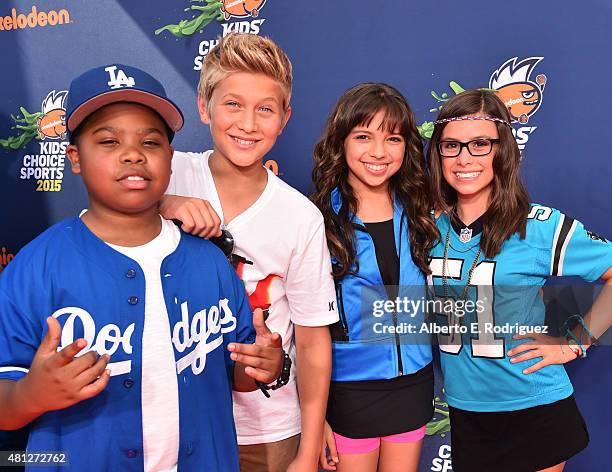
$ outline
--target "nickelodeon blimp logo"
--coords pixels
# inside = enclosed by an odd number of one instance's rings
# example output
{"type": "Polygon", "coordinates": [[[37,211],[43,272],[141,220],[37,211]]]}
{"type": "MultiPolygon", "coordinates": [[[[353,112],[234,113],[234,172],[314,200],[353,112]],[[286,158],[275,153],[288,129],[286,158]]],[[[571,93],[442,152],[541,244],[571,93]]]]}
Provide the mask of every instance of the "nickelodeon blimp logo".
{"type": "Polygon", "coordinates": [[[241,18],[250,17],[257,17],[267,0],[224,0],[222,3],[221,10],[226,21],[233,17],[241,18]]]}
{"type": "Polygon", "coordinates": [[[57,92],[53,89],[43,101],[41,110],[43,115],[37,119],[39,136],[43,140],[47,138],[52,139],[65,139],[67,130],[65,118],[66,112],[64,106],[64,102],[69,91],[63,91],[57,92]]]}
{"type": "Polygon", "coordinates": [[[515,57],[508,60],[491,75],[489,82],[489,88],[494,89],[499,97],[505,104],[511,115],[513,123],[527,124],[531,116],[536,113],[542,103],[544,89],[547,81],[546,75],[538,74],[533,81],[531,77],[533,70],[544,57],[529,57],[520,61],[515,57]]]}

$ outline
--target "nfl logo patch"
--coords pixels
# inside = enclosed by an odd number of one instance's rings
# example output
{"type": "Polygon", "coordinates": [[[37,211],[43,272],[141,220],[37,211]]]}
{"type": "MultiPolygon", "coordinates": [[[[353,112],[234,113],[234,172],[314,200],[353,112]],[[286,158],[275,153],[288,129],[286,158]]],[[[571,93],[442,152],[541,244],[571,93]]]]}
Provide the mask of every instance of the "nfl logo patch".
{"type": "Polygon", "coordinates": [[[462,228],[460,232],[460,240],[462,243],[466,243],[470,241],[472,237],[472,229],[468,228],[462,228]]]}

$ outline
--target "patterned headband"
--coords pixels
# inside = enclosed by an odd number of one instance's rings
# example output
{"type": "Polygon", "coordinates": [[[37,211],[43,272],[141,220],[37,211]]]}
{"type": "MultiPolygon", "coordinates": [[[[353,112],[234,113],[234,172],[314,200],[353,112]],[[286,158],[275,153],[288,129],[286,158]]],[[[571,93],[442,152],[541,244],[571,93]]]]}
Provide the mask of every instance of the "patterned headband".
{"type": "Polygon", "coordinates": [[[448,118],[435,121],[433,125],[437,125],[450,122],[459,121],[469,120],[473,121],[478,120],[484,120],[502,123],[510,127],[512,127],[508,121],[495,117],[478,115],[479,116],[464,116],[448,118]]]}

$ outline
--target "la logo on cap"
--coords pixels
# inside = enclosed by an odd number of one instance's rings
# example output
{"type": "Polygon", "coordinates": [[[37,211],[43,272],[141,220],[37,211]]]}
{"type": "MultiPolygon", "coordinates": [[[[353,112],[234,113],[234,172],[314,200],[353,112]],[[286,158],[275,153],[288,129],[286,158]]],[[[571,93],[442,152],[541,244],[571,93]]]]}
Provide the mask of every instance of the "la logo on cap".
{"type": "Polygon", "coordinates": [[[104,69],[109,73],[110,80],[108,81],[108,85],[113,89],[117,89],[123,87],[132,87],[135,85],[135,81],[133,77],[127,77],[124,71],[120,69],[117,72],[117,66],[109,66],[104,69]]]}

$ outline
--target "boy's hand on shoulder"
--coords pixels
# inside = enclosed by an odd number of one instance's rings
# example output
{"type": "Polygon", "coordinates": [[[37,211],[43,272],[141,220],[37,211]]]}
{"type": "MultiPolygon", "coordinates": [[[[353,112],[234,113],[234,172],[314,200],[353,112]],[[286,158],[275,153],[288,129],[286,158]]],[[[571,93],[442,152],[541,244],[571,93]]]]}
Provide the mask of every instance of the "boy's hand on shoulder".
{"type": "Polygon", "coordinates": [[[58,351],[61,334],[61,327],[56,318],[47,318],[48,331],[42,341],[34,357],[28,374],[20,381],[22,394],[26,397],[28,404],[37,415],[50,411],[69,407],[81,401],[94,397],[106,388],[110,378],[110,371],[106,368],[110,357],[106,354],[98,357],[96,351],[91,351],[79,357],[75,357],[86,345],[85,339],[79,339],[58,351]]]}
{"type": "Polygon", "coordinates": [[[174,220],[180,220],[181,224],[181,229],[186,232],[206,239],[221,235],[221,220],[211,205],[208,201],[193,197],[187,197],[172,195],[164,195],[161,199],[159,205],[159,212],[165,219],[174,220]]]}
{"type": "Polygon", "coordinates": [[[253,318],[253,323],[256,333],[256,339],[254,344],[231,343],[228,348],[232,353],[230,357],[236,362],[243,365],[245,374],[253,379],[267,384],[276,380],[280,375],[283,364],[284,353],[282,347],[282,340],[280,334],[271,332],[265,323],[262,309],[254,309],[253,318]]]}

